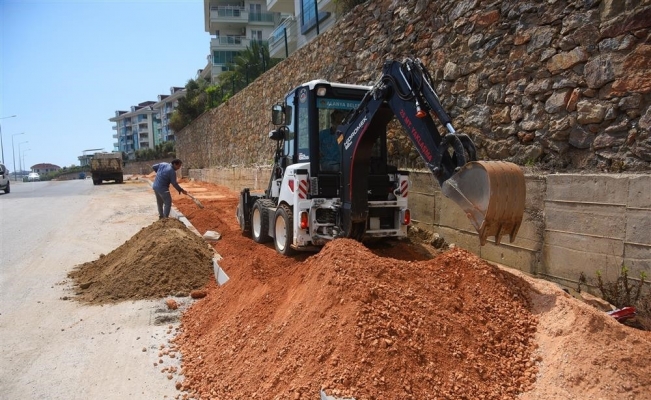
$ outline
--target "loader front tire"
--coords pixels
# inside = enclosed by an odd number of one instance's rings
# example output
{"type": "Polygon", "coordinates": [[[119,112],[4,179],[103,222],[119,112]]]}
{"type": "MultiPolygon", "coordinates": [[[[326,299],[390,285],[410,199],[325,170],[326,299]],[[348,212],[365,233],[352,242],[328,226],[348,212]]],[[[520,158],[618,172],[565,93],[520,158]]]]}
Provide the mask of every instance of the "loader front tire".
{"type": "Polygon", "coordinates": [[[274,241],[275,247],[278,253],[287,256],[294,254],[294,249],[290,246],[293,242],[293,214],[291,208],[284,204],[278,207],[275,213],[275,236],[274,241]]]}
{"type": "Polygon", "coordinates": [[[271,239],[268,233],[269,231],[269,213],[271,208],[275,207],[274,203],[270,200],[264,199],[260,199],[255,202],[252,209],[251,228],[252,239],[257,243],[265,243],[270,241],[271,239]]]}
{"type": "Polygon", "coordinates": [[[236,217],[242,233],[246,234],[250,233],[251,229],[251,222],[249,216],[245,216],[241,205],[238,205],[236,209],[236,217]]]}

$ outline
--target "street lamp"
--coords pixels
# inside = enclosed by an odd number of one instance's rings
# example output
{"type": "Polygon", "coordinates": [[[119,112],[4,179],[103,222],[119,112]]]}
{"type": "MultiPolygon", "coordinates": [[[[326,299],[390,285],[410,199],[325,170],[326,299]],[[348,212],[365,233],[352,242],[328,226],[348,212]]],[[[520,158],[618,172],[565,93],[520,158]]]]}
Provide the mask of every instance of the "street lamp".
{"type": "Polygon", "coordinates": [[[23,164],[21,162],[21,153],[22,155],[20,148],[21,144],[28,143],[28,141],[23,141],[25,142],[21,142],[18,144],[19,148],[19,168],[21,171],[21,175],[22,177],[23,168],[23,164]]]}
{"type": "Polygon", "coordinates": [[[24,132],[20,132],[22,133],[13,134],[12,137],[12,155],[13,163],[14,177],[14,181],[16,181],[17,180],[16,175],[15,156],[14,141],[14,136],[24,134],[24,132]]]}
{"type": "Polygon", "coordinates": [[[24,157],[25,152],[29,151],[32,149],[27,149],[23,151],[22,155],[22,159],[23,167],[25,167],[25,159],[24,161],[25,155],[24,157]]]}
{"type": "MultiPolygon", "coordinates": [[[[3,146],[2,141],[1,124],[0,127],[0,147],[2,158],[2,164],[4,164],[4,150],[3,146]]],[[[16,115],[12,115],[12,116],[5,117],[1,117],[0,119],[4,119],[16,117],[16,115]]]]}

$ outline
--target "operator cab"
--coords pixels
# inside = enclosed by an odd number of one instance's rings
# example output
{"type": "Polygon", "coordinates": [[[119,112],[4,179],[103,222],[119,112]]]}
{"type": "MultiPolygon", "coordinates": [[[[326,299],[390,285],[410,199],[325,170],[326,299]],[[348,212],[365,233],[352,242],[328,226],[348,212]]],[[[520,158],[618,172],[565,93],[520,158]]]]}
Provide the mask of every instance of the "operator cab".
{"type": "MultiPolygon", "coordinates": [[[[312,178],[312,183],[316,184],[312,193],[315,197],[339,197],[341,189],[342,148],[345,144],[342,126],[350,119],[352,110],[356,109],[371,87],[355,85],[336,84],[321,80],[307,82],[287,94],[283,104],[277,104],[272,107],[272,123],[280,127],[270,133],[270,138],[283,141],[282,145],[281,164],[283,169],[290,165],[305,162],[312,178]]],[[[385,178],[387,171],[386,129],[376,133],[368,163],[369,182],[382,180],[381,189],[368,191],[372,197],[376,191],[382,199],[386,199],[385,178]]]]}

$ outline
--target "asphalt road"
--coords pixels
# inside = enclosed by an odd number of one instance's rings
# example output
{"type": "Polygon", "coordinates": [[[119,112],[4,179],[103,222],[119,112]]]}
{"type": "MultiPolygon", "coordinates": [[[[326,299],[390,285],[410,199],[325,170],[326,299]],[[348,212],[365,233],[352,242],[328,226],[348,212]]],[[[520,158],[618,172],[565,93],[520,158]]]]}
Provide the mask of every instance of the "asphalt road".
{"type": "Polygon", "coordinates": [[[156,325],[155,316],[165,310],[163,300],[128,302],[106,306],[88,306],[64,298],[74,296],[66,274],[78,264],[98,259],[101,254],[107,254],[157,219],[155,199],[147,183],[106,184],[94,186],[90,179],[58,182],[12,182],[10,194],[0,193],[0,399],[118,399],[133,398],[152,399],[176,396],[175,382],[161,372],[161,365],[155,367],[160,346],[170,340],[169,323],[156,325]]]}

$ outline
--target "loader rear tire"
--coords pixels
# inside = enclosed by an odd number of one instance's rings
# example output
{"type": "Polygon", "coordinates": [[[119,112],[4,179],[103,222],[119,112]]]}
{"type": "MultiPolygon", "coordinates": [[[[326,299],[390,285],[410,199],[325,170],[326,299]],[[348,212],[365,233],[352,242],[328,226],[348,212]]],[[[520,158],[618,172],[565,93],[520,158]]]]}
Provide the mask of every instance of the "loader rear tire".
{"type": "Polygon", "coordinates": [[[251,226],[252,239],[257,243],[265,243],[270,241],[271,239],[268,233],[269,231],[269,217],[270,209],[274,209],[275,205],[272,200],[260,199],[255,202],[252,209],[251,226]]]}
{"type": "Polygon", "coordinates": [[[274,229],[275,235],[274,242],[276,250],[279,254],[287,256],[294,254],[294,249],[290,246],[293,242],[293,213],[290,207],[284,204],[278,207],[275,213],[275,225],[274,229]]]}

